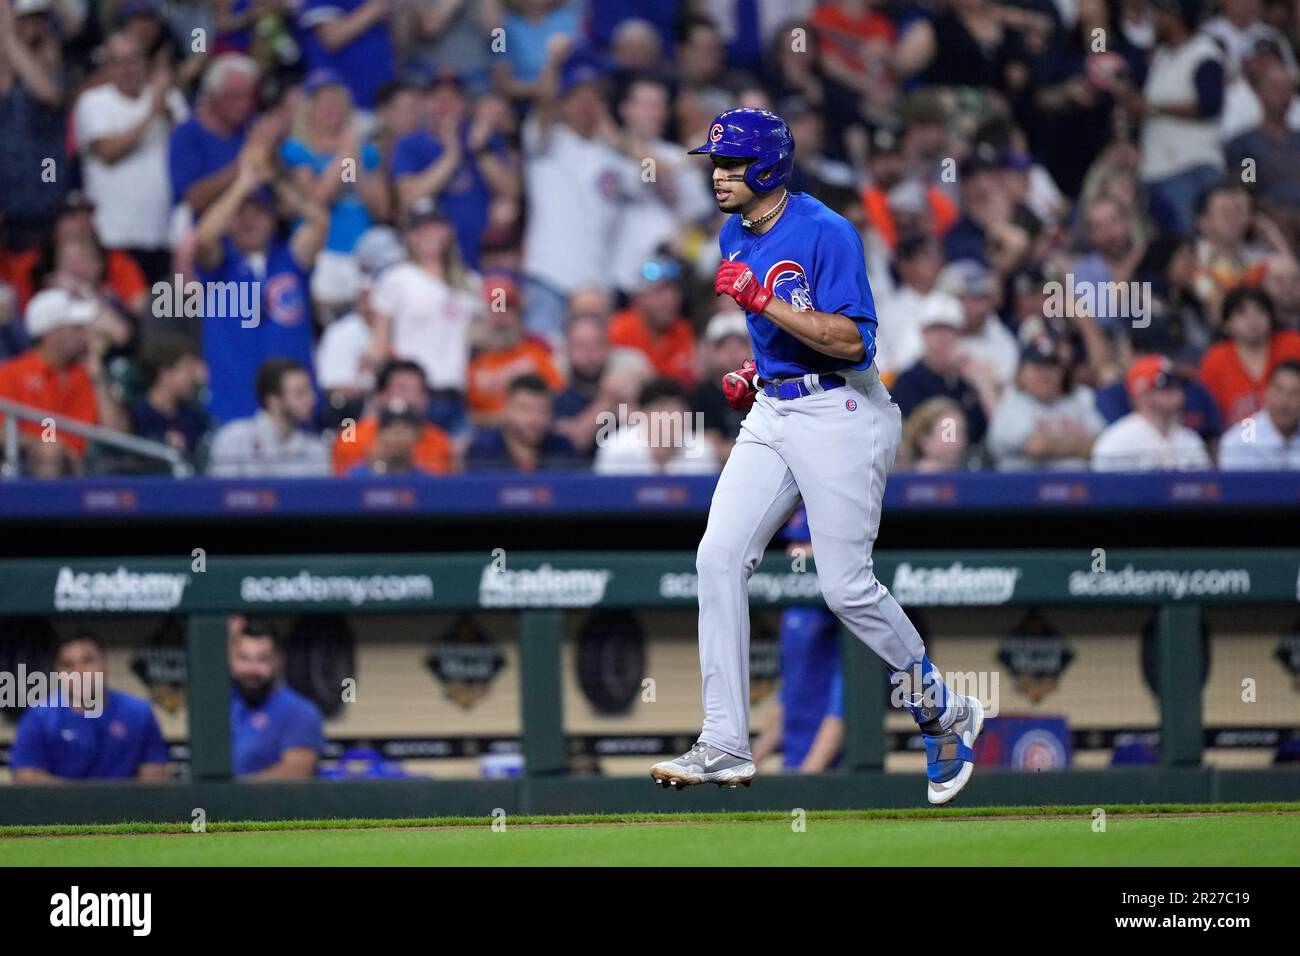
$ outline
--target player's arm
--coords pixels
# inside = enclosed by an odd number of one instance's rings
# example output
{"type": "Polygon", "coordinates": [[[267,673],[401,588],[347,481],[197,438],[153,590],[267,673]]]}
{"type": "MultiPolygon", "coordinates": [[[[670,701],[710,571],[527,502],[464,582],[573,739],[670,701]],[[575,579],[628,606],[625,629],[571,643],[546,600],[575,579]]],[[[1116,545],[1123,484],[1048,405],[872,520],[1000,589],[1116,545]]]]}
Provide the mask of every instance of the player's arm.
{"type": "Polygon", "coordinates": [[[168,771],[166,763],[143,763],[138,766],[137,773],[137,779],[142,781],[155,782],[166,781],[168,778],[168,771]]]}
{"type": "Polygon", "coordinates": [[[772,701],[768,708],[767,719],[759,735],[752,748],[752,761],[756,766],[760,764],[768,757],[779,750],[782,744],[783,736],[783,707],[779,699],[772,701]]]}
{"type": "Polygon", "coordinates": [[[60,778],[42,769],[33,767],[25,767],[14,770],[13,774],[15,783],[20,784],[57,784],[63,782],[60,778]]]}
{"type": "Polygon", "coordinates": [[[242,780],[306,779],[314,775],[318,757],[317,751],[311,747],[290,747],[281,752],[280,759],[274,764],[258,772],[241,777],[242,780]]]}
{"type": "Polygon", "coordinates": [[[773,296],[762,310],[761,314],[808,346],[820,352],[855,363],[862,361],[866,355],[866,349],[858,322],[847,316],[831,313],[795,310],[789,303],[773,296]]]}
{"type": "Polygon", "coordinates": [[[845,735],[844,720],[839,716],[828,714],[822,721],[809,751],[799,769],[800,773],[820,773],[830,768],[841,749],[845,735]]]}

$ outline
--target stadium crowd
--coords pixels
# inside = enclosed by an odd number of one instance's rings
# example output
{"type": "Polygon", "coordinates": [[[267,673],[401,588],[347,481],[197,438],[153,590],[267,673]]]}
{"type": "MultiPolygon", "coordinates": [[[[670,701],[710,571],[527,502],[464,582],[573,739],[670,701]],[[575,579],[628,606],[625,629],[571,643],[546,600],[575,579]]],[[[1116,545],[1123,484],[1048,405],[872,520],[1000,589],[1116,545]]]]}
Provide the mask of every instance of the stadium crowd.
{"type": "MultiPolygon", "coordinates": [[[[569,468],[611,473],[718,471],[740,426],[718,382],[749,355],[745,318],[712,295],[720,224],[705,162],[688,156],[719,111],[738,105],[771,109],[789,121],[797,144],[793,189],[813,193],[861,229],[879,318],[877,364],[906,418],[899,470],[1300,468],[1300,99],[1300,18],[1278,0],[1005,0],[27,0],[0,1],[0,399],[169,444],[215,476],[308,476],[569,468]],[[701,422],[659,442],[655,421],[701,422]]],[[[155,468],[157,464],[27,420],[21,424],[22,473],[40,478],[155,468]]]]}

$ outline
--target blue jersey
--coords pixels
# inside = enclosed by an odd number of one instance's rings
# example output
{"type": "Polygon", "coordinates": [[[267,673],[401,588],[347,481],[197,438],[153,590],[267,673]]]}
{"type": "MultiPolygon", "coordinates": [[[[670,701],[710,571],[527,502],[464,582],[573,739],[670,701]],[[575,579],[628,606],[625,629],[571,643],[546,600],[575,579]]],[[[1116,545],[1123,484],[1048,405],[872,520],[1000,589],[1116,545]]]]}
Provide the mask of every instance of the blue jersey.
{"type": "Polygon", "coordinates": [[[315,31],[323,23],[348,17],[364,4],[367,0],[305,0],[298,13],[297,22],[306,70],[332,69],[345,79],[357,107],[366,110],[374,110],[378,89],[396,77],[395,58],[387,20],[376,23],[343,47],[332,52],[326,49],[315,31]]]}
{"type": "Polygon", "coordinates": [[[739,215],[731,217],[722,228],[719,241],[723,258],[747,264],[757,278],[780,298],[799,310],[841,314],[857,322],[866,349],[864,358],[856,364],[814,350],[763,316],[746,313],[757,369],[764,379],[781,379],[848,369],[867,369],[874,359],[877,318],[866,271],[864,246],[855,227],[814,197],[801,193],[790,193],[786,208],[768,231],[758,236],[742,228],[739,215]]]}
{"type": "Polygon", "coordinates": [[[797,769],[808,755],[823,720],[828,716],[843,717],[842,669],[838,618],[824,606],[797,606],[789,608],[782,614],[780,636],[781,662],[782,745],[783,765],[788,770],[797,769]]]}
{"type": "Polygon", "coordinates": [[[146,700],[116,690],[107,690],[103,712],[97,717],[90,717],[65,706],[48,706],[29,709],[19,721],[11,756],[11,769],[35,768],[59,777],[77,779],[134,778],[142,764],[165,764],[168,760],[168,750],[150,706],[146,700]]]}
{"type": "Polygon", "coordinates": [[[231,732],[233,773],[238,776],[256,773],[276,764],[286,749],[308,747],[319,753],[324,745],[321,713],[317,707],[303,696],[284,685],[278,686],[258,708],[250,708],[232,684],[231,699],[231,732]]]}
{"type": "Polygon", "coordinates": [[[209,413],[218,424],[253,415],[259,409],[254,380],[259,366],[270,358],[296,359],[310,371],[313,367],[313,336],[308,273],[293,257],[289,241],[273,240],[266,253],[265,274],[260,276],[227,235],[222,239],[223,261],[212,271],[198,270],[198,278],[205,283],[238,283],[241,289],[260,288],[258,325],[244,327],[253,317],[205,315],[202,329],[204,358],[209,370],[209,413]]]}

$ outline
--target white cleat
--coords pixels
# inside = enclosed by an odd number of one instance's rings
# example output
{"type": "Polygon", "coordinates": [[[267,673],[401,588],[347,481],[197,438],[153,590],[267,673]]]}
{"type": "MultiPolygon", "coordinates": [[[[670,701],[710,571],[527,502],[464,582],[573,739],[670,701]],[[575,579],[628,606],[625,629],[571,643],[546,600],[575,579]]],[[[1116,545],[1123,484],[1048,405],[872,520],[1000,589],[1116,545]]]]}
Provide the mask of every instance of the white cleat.
{"type": "Polygon", "coordinates": [[[657,763],[650,769],[650,775],[657,785],[680,790],[686,786],[704,783],[716,783],[719,787],[726,786],[733,789],[740,785],[749,786],[757,770],[751,760],[737,757],[709,745],[697,742],[688,752],[679,757],[657,763]]]}
{"type": "Polygon", "coordinates": [[[983,728],[984,708],[975,696],[966,696],[961,712],[948,731],[934,736],[926,735],[928,790],[927,795],[930,804],[939,805],[949,802],[959,794],[969,780],[974,770],[973,746],[983,728]]]}

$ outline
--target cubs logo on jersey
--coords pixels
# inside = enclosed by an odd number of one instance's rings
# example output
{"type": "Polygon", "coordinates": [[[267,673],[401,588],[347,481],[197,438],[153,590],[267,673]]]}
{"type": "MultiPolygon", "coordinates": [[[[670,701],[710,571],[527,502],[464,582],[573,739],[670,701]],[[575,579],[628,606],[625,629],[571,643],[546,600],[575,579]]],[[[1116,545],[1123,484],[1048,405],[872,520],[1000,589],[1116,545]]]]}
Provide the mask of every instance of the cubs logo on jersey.
{"type": "Polygon", "coordinates": [[[307,306],[302,287],[297,277],[289,273],[281,273],[270,277],[266,281],[264,290],[268,313],[273,320],[281,325],[292,326],[298,325],[307,316],[307,306]]]}
{"type": "Polygon", "coordinates": [[[798,263],[791,260],[783,260],[773,265],[766,274],[764,285],[773,290],[776,296],[786,301],[797,311],[811,311],[815,308],[809,281],[804,268],[798,263]]]}

